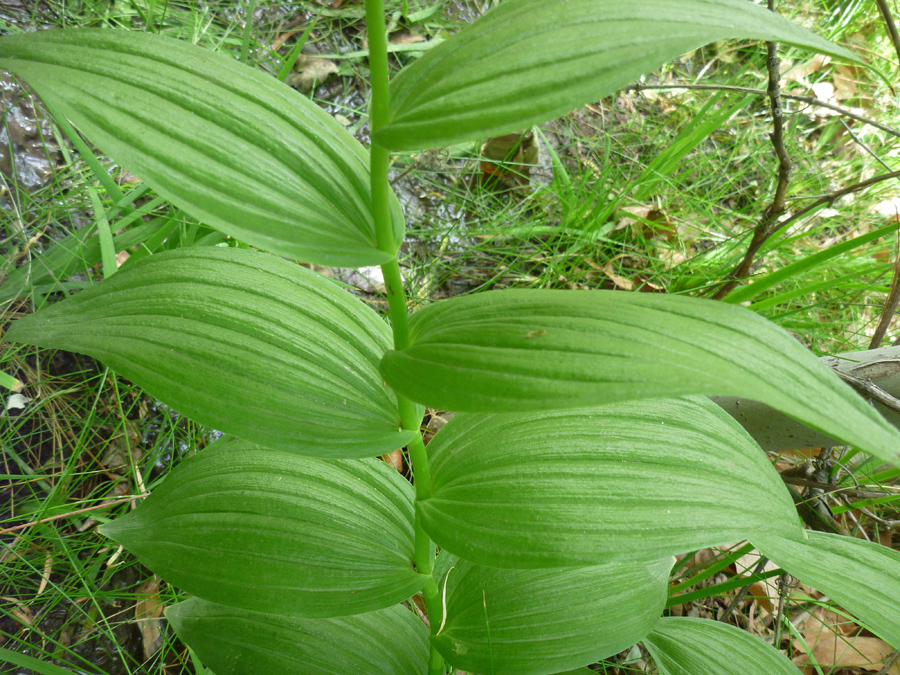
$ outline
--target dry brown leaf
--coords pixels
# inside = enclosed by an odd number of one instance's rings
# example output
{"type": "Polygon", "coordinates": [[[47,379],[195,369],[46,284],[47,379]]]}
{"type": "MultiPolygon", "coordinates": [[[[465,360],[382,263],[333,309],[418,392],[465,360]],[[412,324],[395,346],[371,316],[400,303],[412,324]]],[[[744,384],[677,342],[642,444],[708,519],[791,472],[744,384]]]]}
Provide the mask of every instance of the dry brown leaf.
{"type": "MultiPolygon", "coordinates": [[[[877,673],[883,666],[885,659],[895,651],[889,644],[878,638],[870,637],[852,637],[842,634],[846,629],[842,624],[846,621],[833,613],[827,613],[824,620],[818,616],[824,612],[824,608],[819,608],[805,623],[806,627],[800,632],[810,649],[812,658],[804,650],[799,640],[794,641],[796,648],[802,652],[792,660],[799,666],[807,666],[815,662],[825,669],[844,667],[853,667],[877,673]]],[[[886,675],[900,675],[900,663],[894,663],[886,675]]]]}
{"type": "Polygon", "coordinates": [[[314,85],[324,83],[332,75],[337,75],[339,72],[336,64],[332,61],[304,54],[301,54],[295,66],[296,73],[289,78],[288,84],[298,88],[305,93],[310,92],[314,85]]]}
{"type": "Polygon", "coordinates": [[[608,263],[602,266],[601,270],[615,285],[618,288],[629,291],[633,291],[633,284],[631,280],[619,275],[614,272],[611,264],[608,263]]]}
{"type": "Polygon", "coordinates": [[[412,31],[403,30],[395,33],[390,36],[389,41],[391,44],[398,45],[412,44],[426,41],[424,37],[412,31]]]}
{"type": "MultiPolygon", "coordinates": [[[[772,577],[759,582],[752,583],[748,594],[757,599],[762,610],[768,615],[773,614],[778,604],[779,596],[777,588],[777,577],[772,577]]],[[[736,562],[737,571],[742,575],[747,576],[753,572],[759,562],[761,554],[755,550],[740,557],[736,562]]],[[[768,572],[776,570],[780,567],[769,559],[764,565],[763,572],[768,572]]]]}
{"type": "Polygon", "coordinates": [[[798,63],[787,69],[782,75],[783,81],[793,81],[809,87],[808,77],[813,73],[817,72],[831,61],[831,57],[821,54],[817,54],[808,60],[798,63]]]}
{"type": "Polygon", "coordinates": [[[834,90],[835,98],[839,101],[857,98],[859,94],[857,84],[857,79],[858,71],[854,67],[843,65],[838,65],[835,69],[832,77],[834,85],[834,90]]]}
{"type": "Polygon", "coordinates": [[[402,449],[399,449],[382,456],[382,460],[397,471],[402,473],[403,469],[403,453],[402,449]]]}
{"type": "Polygon", "coordinates": [[[39,585],[39,588],[36,594],[38,596],[42,594],[46,588],[50,580],[50,576],[52,572],[53,560],[51,553],[47,550],[45,557],[45,562],[41,577],[41,581],[39,585]]]}
{"type": "Polygon", "coordinates": [[[11,597],[5,596],[0,598],[2,600],[11,603],[15,605],[9,612],[13,619],[27,628],[31,628],[34,621],[34,616],[32,610],[18,599],[11,597]]]}
{"type": "Polygon", "coordinates": [[[165,606],[159,596],[159,586],[160,578],[155,575],[142,584],[139,593],[142,599],[135,604],[135,619],[141,632],[144,657],[145,661],[150,659],[162,645],[162,637],[161,633],[162,623],[161,617],[165,606]]]}

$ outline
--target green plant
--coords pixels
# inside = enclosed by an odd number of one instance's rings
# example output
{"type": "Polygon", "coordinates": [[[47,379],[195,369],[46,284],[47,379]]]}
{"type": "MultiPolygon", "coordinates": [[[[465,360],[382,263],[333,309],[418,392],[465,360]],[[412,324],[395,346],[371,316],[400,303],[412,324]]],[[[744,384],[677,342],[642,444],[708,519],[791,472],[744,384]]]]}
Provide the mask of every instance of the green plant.
{"type": "Polygon", "coordinates": [[[166,612],[179,634],[216,673],[441,673],[446,665],[478,673],[551,673],[578,668],[642,641],[663,672],[791,673],[793,664],[763,642],[715,622],[661,618],[673,554],[742,539],[833,598],[888,642],[900,647],[900,622],[891,599],[900,592],[900,554],[864,541],[803,531],[785,487],[755,442],[705,395],[751,397],[887,462],[897,463],[897,432],[786,333],[741,306],[677,297],[604,292],[494,291],[437,302],[408,317],[397,253],[403,238],[403,215],[387,184],[390,151],[433,147],[522,129],[612,91],[676,55],[713,40],[734,37],[785,41],[858,62],[855,56],[743,0],[511,1],[433,49],[389,83],[383,10],[380,0],[367,1],[372,92],[369,153],[323,111],[276,80],[229,59],[166,38],[105,30],[53,31],[0,39],[0,65],[18,74],[95,142],[189,216],[268,253],[237,247],[186,248],[148,256],[93,287],[13,324],[5,339],[89,353],[182,412],[241,439],[218,442],[182,463],[138,510],[101,528],[163,577],[196,596],[166,612]],[[382,265],[392,326],[331,282],[283,258],[325,265],[382,265]],[[419,429],[425,404],[458,412],[425,449],[419,429]],[[406,446],[414,485],[374,457],[406,446]],[[421,591],[430,628],[402,603],[421,591]]]}

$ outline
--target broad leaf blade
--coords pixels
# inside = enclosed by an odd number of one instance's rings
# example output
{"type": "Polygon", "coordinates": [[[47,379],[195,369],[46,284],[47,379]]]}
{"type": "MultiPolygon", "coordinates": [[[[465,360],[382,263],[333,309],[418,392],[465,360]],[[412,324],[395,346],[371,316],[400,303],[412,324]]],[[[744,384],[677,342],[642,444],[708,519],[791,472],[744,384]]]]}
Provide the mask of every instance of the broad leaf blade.
{"type": "Polygon", "coordinates": [[[447,145],[466,140],[509,133],[561,115],[587,102],[600,99],[677,56],[712,41],[727,38],[743,38],[781,41],[859,62],[853,54],[746,0],[510,0],[425,54],[391,82],[392,122],[375,133],[375,142],[388,148],[409,150],[447,145]]]}
{"type": "Polygon", "coordinates": [[[378,361],[391,344],[390,329],[370,308],[326,279],[299,266],[267,254],[231,248],[192,248],[157,254],[124,269],[104,282],[14,323],[5,336],[8,340],[84,353],[96,357],[167,404],[202,423],[266,446],[333,458],[375,456],[402,447],[414,433],[401,430],[395,395],[384,385],[377,369],[378,361]]]}
{"type": "Polygon", "coordinates": [[[796,675],[798,671],[795,665],[781,653],[757,637],[730,625],[704,619],[667,617],[660,619],[653,631],[643,641],[658,667],[661,675],[772,675],[796,675]]]}
{"type": "Polygon", "coordinates": [[[487,292],[438,302],[412,315],[410,347],[400,352],[388,352],[380,367],[386,381],[402,395],[438,409],[481,412],[521,411],[572,407],[632,399],[694,394],[736,396],[762,401],[809,426],[895,464],[900,463],[900,434],[785,331],[744,308],[687,297],[603,291],[508,290],[487,292]]]}
{"type": "Polygon", "coordinates": [[[421,675],[427,671],[429,649],[427,628],[410,610],[400,606],[338,619],[300,619],[274,616],[234,609],[193,598],[166,609],[166,616],[180,636],[217,675],[272,675],[284,673],[301,673],[305,675],[345,675],[352,673],[371,675],[421,675]]]}
{"type": "Polygon", "coordinates": [[[900,648],[900,612],[897,607],[900,596],[900,552],[875,543],[838,535],[806,530],[800,538],[779,536],[773,533],[761,535],[751,539],[761,552],[804,583],[826,594],[855,615],[895,648],[900,648]]]}
{"type": "Polygon", "coordinates": [[[705,398],[624,403],[563,412],[495,415],[459,414],[441,429],[428,446],[432,472],[432,497],[416,503],[423,527],[437,544],[460,557],[490,566],[528,568],[589,565],[621,560],[658,560],[677,553],[743,539],[755,533],[774,531],[798,536],[802,533],[789,494],[761,450],[730,416],[705,398]]]}
{"type": "Polygon", "coordinates": [[[394,199],[394,251],[379,251],[370,210],[368,152],[337,122],[309,100],[278,81],[226,57],[177,40],[144,33],[109,30],[49,30],[0,38],[0,66],[22,77],[53,106],[72,120],[96,145],[154,188],[158,193],[194,217],[241,240],[286,257],[326,265],[376,265],[392,259],[404,233],[399,205],[394,199]]]}
{"type": "Polygon", "coordinates": [[[395,471],[379,460],[329,461],[263,448],[242,441],[219,442],[181,463],[136,511],[103,526],[102,532],[135,553],[142,563],[171,583],[203,599],[243,609],[288,616],[333,617],[376,610],[403,601],[422,588],[421,576],[413,568],[413,488],[395,471]]]}
{"type": "Polygon", "coordinates": [[[629,562],[560,570],[507,570],[485,567],[442,552],[434,573],[445,599],[446,617],[432,642],[449,663],[461,670],[498,675],[543,675],[592,663],[630,647],[646,635],[655,624],[664,607],[668,578],[673,559],[643,563],[629,562]]]}

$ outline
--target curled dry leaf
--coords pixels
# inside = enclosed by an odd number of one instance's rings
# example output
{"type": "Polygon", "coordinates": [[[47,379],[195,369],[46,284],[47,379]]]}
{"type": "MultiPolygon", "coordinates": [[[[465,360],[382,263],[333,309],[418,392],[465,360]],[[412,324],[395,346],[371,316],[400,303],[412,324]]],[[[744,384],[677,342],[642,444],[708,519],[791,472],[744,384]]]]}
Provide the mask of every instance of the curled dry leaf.
{"type": "Polygon", "coordinates": [[[16,598],[4,596],[0,600],[11,603],[14,605],[9,611],[10,616],[16,621],[27,628],[31,628],[34,622],[34,615],[30,607],[29,607],[16,598]]]}

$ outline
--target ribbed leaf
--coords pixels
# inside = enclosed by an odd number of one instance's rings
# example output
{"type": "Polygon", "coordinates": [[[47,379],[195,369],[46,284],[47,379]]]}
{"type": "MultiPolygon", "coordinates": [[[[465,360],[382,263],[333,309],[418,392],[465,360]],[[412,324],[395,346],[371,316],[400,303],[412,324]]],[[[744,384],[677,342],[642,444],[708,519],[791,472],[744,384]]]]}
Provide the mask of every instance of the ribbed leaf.
{"type": "Polygon", "coordinates": [[[549,570],[506,570],[486,567],[442,553],[436,565],[435,576],[445,599],[446,617],[432,642],[449,663],[461,670],[498,675],[544,675],[589,664],[618,652],[636,643],[652,629],[663,609],[667,593],[667,582],[673,559],[642,563],[614,563],[589,567],[549,570]]]}
{"type": "Polygon", "coordinates": [[[474,138],[504,134],[562,115],[585,103],[602,98],[683,53],[707,43],[724,38],[745,38],[786,42],[850,60],[859,60],[851,53],[746,0],[508,0],[499,7],[427,53],[392,81],[392,122],[375,134],[376,143],[392,149],[414,149],[441,146],[474,138]]]}
{"type": "Polygon", "coordinates": [[[153,187],[158,193],[201,221],[241,240],[289,258],[327,265],[377,265],[393,258],[403,234],[402,213],[395,199],[393,252],[378,250],[370,207],[368,153],[342,126],[312,102],[282,83],[229,58],[180,41],[151,34],[104,29],[100,30],[49,30],[0,38],[0,66],[22,77],[51,105],[73,121],[97,146],[153,187]]]}
{"type": "Polygon", "coordinates": [[[653,631],[642,641],[658,666],[661,675],[767,675],[797,675],[797,667],[781,653],[757,637],[730,625],[704,619],[667,617],[660,619],[653,631]]]}
{"type": "Polygon", "coordinates": [[[384,385],[376,367],[379,360],[391,344],[390,329],[370,308],[326,279],[306,269],[267,254],[231,248],[191,248],[155,255],[123,270],[102,283],[14,323],[5,336],[7,340],[84,353],[99,359],[167,404],[202,423],[269,447],[334,458],[374,456],[402,447],[414,433],[401,431],[395,395],[384,385]]]}
{"type": "Polygon", "coordinates": [[[805,530],[800,538],[778,536],[773,533],[751,538],[761,552],[804,583],[824,593],[850,611],[895,648],[900,648],[900,611],[897,606],[900,595],[900,552],[875,543],[838,535],[805,530]]]}
{"type": "Polygon", "coordinates": [[[432,471],[432,497],[417,503],[421,522],[436,543],[452,553],[486,566],[527,568],[588,565],[620,560],[658,560],[676,553],[744,539],[755,533],[772,531],[800,537],[801,531],[790,496],[760,449],[733,419],[706,398],[623,403],[565,412],[495,415],[459,414],[443,427],[428,446],[432,471]]]}
{"type": "Polygon", "coordinates": [[[283,674],[312,675],[422,675],[427,672],[429,648],[427,627],[410,611],[400,606],[338,619],[296,619],[262,614],[234,609],[192,598],[167,609],[166,616],[180,636],[217,675],[278,675],[283,674]]]}
{"type": "Polygon", "coordinates": [[[731,395],[762,401],[813,428],[895,464],[900,463],[900,434],[786,332],[745,308],[685,297],[604,291],[509,290],[488,292],[438,302],[413,315],[411,322],[411,346],[400,352],[388,352],[380,367],[386,381],[403,396],[446,411],[500,412],[563,408],[641,398],[694,394],[731,395]]]}
{"type": "Polygon", "coordinates": [[[207,600],[243,609],[290,616],[323,617],[343,616],[383,608],[407,599],[422,587],[421,576],[413,569],[413,488],[395,471],[379,460],[334,461],[308,458],[286,452],[262,448],[243,441],[218,442],[180,464],[137,510],[102,527],[102,533],[121,543],[153,571],[180,588],[207,600]]]}

